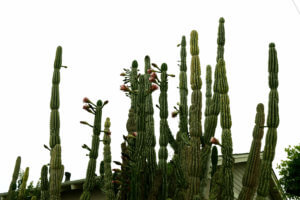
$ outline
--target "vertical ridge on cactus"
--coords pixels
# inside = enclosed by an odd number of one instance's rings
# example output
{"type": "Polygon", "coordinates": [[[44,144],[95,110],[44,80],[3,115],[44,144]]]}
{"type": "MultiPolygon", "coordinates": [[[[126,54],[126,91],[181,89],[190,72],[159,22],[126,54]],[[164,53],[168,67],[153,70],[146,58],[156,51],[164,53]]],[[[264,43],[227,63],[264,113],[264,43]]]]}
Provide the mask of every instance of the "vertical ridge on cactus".
{"type": "Polygon", "coordinates": [[[261,168],[259,182],[257,190],[257,199],[260,200],[265,199],[269,192],[269,182],[271,178],[272,164],[275,155],[275,151],[277,140],[277,128],[279,124],[279,107],[278,109],[279,98],[277,89],[278,85],[278,65],[277,54],[274,43],[269,43],[269,58],[268,62],[269,80],[269,85],[270,91],[269,96],[268,109],[267,124],[268,128],[266,136],[263,158],[261,164],[261,168]]]}
{"type": "Polygon", "coordinates": [[[254,196],[256,187],[257,185],[260,162],[260,157],[261,141],[263,136],[264,130],[263,125],[264,127],[265,118],[264,109],[264,105],[260,103],[261,104],[258,104],[256,109],[255,126],[253,132],[253,138],[248,158],[245,170],[242,181],[243,186],[238,198],[238,200],[252,200],[254,196]]]}
{"type": "Polygon", "coordinates": [[[100,140],[99,137],[101,132],[101,128],[102,112],[103,104],[101,100],[98,100],[96,104],[93,128],[92,144],[91,149],[89,155],[89,161],[86,173],[86,177],[85,181],[83,185],[83,192],[81,196],[80,195],[80,200],[89,200],[91,196],[90,194],[94,188],[96,179],[95,181],[96,162],[97,160],[100,140]]]}
{"type": "Polygon", "coordinates": [[[61,153],[60,140],[59,131],[60,127],[59,106],[59,92],[60,74],[60,70],[62,66],[62,47],[58,46],[56,50],[56,54],[54,64],[54,69],[52,81],[52,88],[50,106],[51,110],[50,123],[50,146],[51,150],[50,173],[50,178],[49,182],[50,188],[49,187],[50,196],[50,200],[60,200],[60,193],[61,185],[63,174],[64,167],[61,163],[61,153]]]}
{"type": "Polygon", "coordinates": [[[7,200],[13,200],[15,195],[16,185],[16,184],[18,177],[20,169],[21,162],[21,158],[19,155],[16,160],[14,169],[12,177],[12,180],[10,184],[7,196],[7,200]]]}
{"type": "Polygon", "coordinates": [[[201,74],[199,54],[198,39],[198,33],[194,29],[191,33],[190,46],[190,51],[192,56],[191,65],[191,77],[190,82],[192,90],[191,105],[189,110],[190,140],[191,143],[189,160],[188,165],[189,185],[186,198],[188,200],[192,200],[195,195],[199,194],[200,174],[200,150],[201,146],[202,126],[201,120],[202,110],[201,112],[202,106],[202,95],[201,91],[202,81],[200,76],[201,74]]]}

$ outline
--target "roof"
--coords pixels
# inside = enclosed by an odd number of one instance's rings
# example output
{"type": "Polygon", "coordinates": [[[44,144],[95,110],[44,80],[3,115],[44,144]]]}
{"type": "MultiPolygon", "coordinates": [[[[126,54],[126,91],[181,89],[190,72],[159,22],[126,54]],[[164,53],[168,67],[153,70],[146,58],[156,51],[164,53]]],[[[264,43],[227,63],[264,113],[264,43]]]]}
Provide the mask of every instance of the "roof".
{"type": "MultiPolygon", "coordinates": [[[[284,194],[282,189],[278,182],[278,180],[275,173],[273,169],[272,168],[270,193],[273,199],[285,199],[283,194],[284,194]]],[[[83,186],[85,179],[78,179],[80,180],[67,181],[62,183],[61,188],[61,190],[62,192],[67,191],[81,189],[83,188],[83,186]]],[[[234,163],[237,164],[241,163],[245,163],[247,162],[249,153],[236,153],[238,154],[233,154],[234,159],[234,163]]],[[[223,156],[219,155],[218,160],[218,165],[221,165],[222,161],[222,157],[223,156]]],[[[7,195],[7,191],[6,193],[0,193],[0,197],[4,197],[7,195]]],[[[262,151],[260,154],[261,158],[263,154],[263,152],[262,151]]]]}

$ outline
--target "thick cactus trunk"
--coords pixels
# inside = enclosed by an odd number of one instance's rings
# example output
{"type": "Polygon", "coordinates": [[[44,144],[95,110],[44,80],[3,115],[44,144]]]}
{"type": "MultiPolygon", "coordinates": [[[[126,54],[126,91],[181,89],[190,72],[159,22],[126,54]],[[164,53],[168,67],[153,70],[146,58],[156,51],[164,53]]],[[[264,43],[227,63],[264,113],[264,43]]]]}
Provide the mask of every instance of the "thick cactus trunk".
{"type": "Polygon", "coordinates": [[[271,178],[272,166],[272,162],[274,158],[275,154],[275,150],[277,141],[277,128],[279,124],[279,107],[278,109],[279,98],[277,89],[278,85],[278,65],[277,54],[274,43],[270,43],[269,48],[269,59],[268,63],[269,79],[269,83],[270,91],[269,96],[268,111],[267,122],[268,130],[266,136],[263,158],[261,165],[261,169],[258,187],[257,192],[257,199],[260,200],[266,199],[269,193],[269,183],[271,178]]]}
{"type": "Polygon", "coordinates": [[[16,160],[14,169],[11,183],[10,184],[7,197],[6,199],[9,200],[13,200],[15,195],[16,185],[16,184],[18,177],[20,169],[21,162],[21,158],[19,155],[16,160]]]}
{"type": "Polygon", "coordinates": [[[91,193],[94,188],[95,182],[96,161],[97,161],[99,146],[100,141],[99,137],[101,132],[101,128],[102,112],[103,104],[101,100],[98,100],[96,105],[94,109],[95,109],[95,113],[93,129],[92,144],[89,155],[89,161],[86,173],[86,178],[83,187],[83,192],[80,198],[80,200],[89,200],[91,197],[91,193]]]}
{"type": "Polygon", "coordinates": [[[64,171],[64,167],[61,162],[61,148],[60,144],[56,144],[54,148],[51,151],[50,171],[50,181],[49,179],[50,185],[49,191],[50,193],[50,200],[59,200],[61,199],[60,194],[61,188],[61,184],[63,177],[64,171]]]}
{"type": "Polygon", "coordinates": [[[253,132],[253,140],[251,146],[250,152],[248,158],[246,168],[243,177],[242,182],[243,186],[238,198],[238,200],[251,200],[254,198],[255,190],[257,185],[259,168],[260,166],[260,157],[261,141],[263,136],[264,130],[264,125],[265,119],[264,108],[263,104],[258,104],[256,110],[257,111],[255,119],[255,126],[253,132]]]}
{"type": "Polygon", "coordinates": [[[199,54],[198,39],[198,33],[194,29],[191,33],[190,47],[190,51],[192,56],[191,65],[191,79],[190,81],[192,90],[191,104],[189,112],[190,138],[191,147],[190,148],[190,159],[188,163],[189,167],[188,171],[189,179],[189,185],[186,200],[192,200],[195,195],[199,194],[200,190],[199,186],[200,184],[200,152],[202,132],[201,116],[202,114],[201,107],[202,109],[202,95],[201,91],[202,81],[200,76],[201,74],[199,54]]]}

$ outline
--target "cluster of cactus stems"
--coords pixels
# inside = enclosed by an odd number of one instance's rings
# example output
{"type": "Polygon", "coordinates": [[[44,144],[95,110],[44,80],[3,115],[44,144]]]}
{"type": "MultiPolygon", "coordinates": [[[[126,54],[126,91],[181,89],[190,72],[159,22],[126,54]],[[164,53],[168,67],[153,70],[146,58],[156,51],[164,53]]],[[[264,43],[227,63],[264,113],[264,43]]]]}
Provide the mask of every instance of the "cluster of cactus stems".
{"type": "MultiPolygon", "coordinates": [[[[159,67],[150,61],[150,57],[145,55],[145,66],[143,74],[139,73],[137,60],[133,61],[130,69],[125,69],[121,76],[125,76],[124,83],[120,89],[125,92],[131,101],[126,127],[127,135],[123,135],[124,141],[121,145],[122,157],[122,162],[114,161],[121,169],[111,169],[111,152],[110,121],[108,117],[104,124],[104,130],[101,130],[102,108],[109,102],[98,100],[96,105],[87,98],[83,100],[85,104],[83,108],[94,115],[94,125],[82,121],[80,122],[93,128],[92,144],[89,148],[85,143],[82,147],[89,151],[89,159],[81,200],[90,200],[93,189],[101,188],[108,200],[209,200],[234,200],[233,169],[234,159],[232,154],[231,117],[228,92],[229,88],[227,80],[224,53],[225,38],[224,19],[220,17],[218,30],[216,67],[214,73],[214,83],[212,79],[212,66],[206,65],[206,96],[204,116],[204,130],[202,130],[202,84],[197,31],[193,30],[190,36],[191,67],[190,68],[191,102],[189,110],[188,107],[187,62],[186,39],[183,35],[180,45],[180,58],[179,89],[180,99],[177,110],[171,114],[173,118],[179,113],[179,129],[174,137],[168,123],[168,77],[175,77],[171,74],[167,74],[168,64],[164,63],[159,67]],[[155,146],[156,142],[154,128],[154,110],[152,92],[160,87],[159,103],[158,107],[160,117],[158,162],[156,158],[155,146]],[[96,170],[101,132],[104,132],[103,141],[103,160],[100,165],[100,177],[96,177],[96,170]],[[221,143],[214,137],[219,114],[222,131],[221,138],[221,143]],[[217,168],[218,158],[218,149],[213,144],[221,146],[222,156],[222,165],[217,168]],[[168,143],[173,149],[175,153],[168,163],[168,143]],[[208,172],[211,164],[211,173],[208,172]],[[156,74],[160,73],[160,79],[156,74]]],[[[257,190],[257,199],[264,199],[269,193],[269,185],[277,138],[277,128],[279,124],[278,101],[278,62],[274,43],[269,44],[269,84],[270,90],[267,123],[268,128],[262,162],[260,158],[261,141],[264,133],[264,107],[261,103],[257,105],[252,144],[242,182],[243,186],[238,198],[240,200],[252,200],[257,190]]],[[[51,153],[50,166],[44,165],[41,170],[41,200],[60,200],[61,184],[64,172],[61,157],[61,148],[59,132],[60,127],[59,112],[59,94],[60,72],[62,65],[62,48],[58,46],[56,52],[53,77],[52,81],[50,129],[50,148],[44,145],[51,153]]],[[[21,185],[16,196],[16,183],[20,167],[21,158],[17,157],[12,180],[10,185],[7,199],[12,200],[16,198],[23,200],[30,168],[26,168],[21,185]]],[[[38,197],[32,196],[33,200],[38,197]]]]}

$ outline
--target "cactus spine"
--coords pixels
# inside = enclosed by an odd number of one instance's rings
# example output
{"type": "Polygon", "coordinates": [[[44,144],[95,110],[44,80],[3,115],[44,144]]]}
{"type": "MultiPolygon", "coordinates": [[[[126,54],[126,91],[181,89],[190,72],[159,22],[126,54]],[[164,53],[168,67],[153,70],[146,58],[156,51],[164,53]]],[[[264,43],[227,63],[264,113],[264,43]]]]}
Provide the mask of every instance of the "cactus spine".
{"type": "Polygon", "coordinates": [[[42,169],[41,170],[41,200],[48,200],[49,198],[49,190],[48,173],[48,169],[47,165],[43,165],[42,169]]]}
{"type": "Polygon", "coordinates": [[[167,171],[167,164],[168,152],[167,148],[168,140],[169,127],[167,119],[168,117],[168,104],[167,97],[168,83],[167,76],[168,78],[167,71],[167,64],[163,63],[161,67],[161,73],[160,94],[159,98],[160,112],[160,131],[159,144],[160,146],[158,156],[159,160],[158,165],[158,169],[161,170],[162,174],[162,187],[160,199],[166,199],[168,196],[168,192],[167,171]]]}
{"type": "MultiPolygon", "coordinates": [[[[93,190],[95,183],[96,159],[97,161],[99,146],[100,140],[99,138],[101,131],[102,107],[104,106],[101,100],[98,100],[96,105],[94,109],[95,111],[94,123],[93,127],[92,146],[90,150],[89,157],[89,161],[86,173],[86,178],[83,187],[83,192],[80,198],[80,200],[89,200],[91,197],[91,191],[93,190]]],[[[88,105],[92,106],[92,103],[88,105]]]]}
{"type": "Polygon", "coordinates": [[[106,118],[105,124],[104,127],[105,127],[104,132],[103,141],[104,147],[103,151],[104,159],[104,180],[105,184],[104,188],[105,188],[106,199],[109,200],[114,200],[115,195],[114,194],[112,180],[111,161],[111,150],[110,145],[111,141],[110,134],[110,129],[109,129],[111,124],[109,118],[106,118]]]}
{"type": "Polygon", "coordinates": [[[190,200],[199,193],[200,175],[200,152],[202,132],[201,118],[202,112],[201,110],[202,106],[202,95],[201,91],[202,81],[200,75],[201,75],[199,54],[198,39],[198,33],[194,29],[191,33],[190,46],[190,51],[192,56],[191,65],[191,79],[190,81],[192,90],[191,104],[189,112],[190,137],[191,146],[191,150],[189,158],[189,164],[188,162],[189,167],[188,171],[189,179],[189,186],[186,199],[190,200]]]}
{"type": "Polygon", "coordinates": [[[261,165],[261,169],[258,188],[257,191],[257,199],[261,200],[265,198],[269,193],[269,182],[271,178],[272,164],[275,154],[275,150],[277,139],[277,128],[279,124],[279,107],[278,109],[279,98],[277,89],[278,85],[278,65],[277,54],[274,43],[269,43],[269,58],[268,63],[269,79],[269,83],[270,91],[269,96],[268,111],[267,122],[268,130],[266,136],[263,158],[261,165]]]}
{"type": "Polygon", "coordinates": [[[29,174],[29,168],[28,166],[25,170],[24,174],[22,178],[22,182],[19,190],[18,196],[18,200],[24,200],[25,198],[25,196],[26,186],[29,174]]]}
{"type": "Polygon", "coordinates": [[[7,200],[13,200],[14,198],[16,188],[16,184],[18,177],[20,169],[21,162],[21,158],[19,155],[16,160],[14,169],[11,183],[10,184],[7,197],[7,200]]]}
{"type": "Polygon", "coordinates": [[[50,195],[50,200],[60,200],[60,194],[61,182],[63,177],[63,173],[64,167],[61,163],[61,153],[60,140],[59,131],[60,127],[59,108],[59,92],[60,74],[60,70],[62,66],[62,47],[58,46],[56,51],[56,55],[54,65],[54,71],[52,81],[52,89],[50,105],[51,110],[50,125],[50,146],[51,150],[50,173],[50,189],[49,187],[50,195]]]}
{"type": "Polygon", "coordinates": [[[253,132],[253,140],[251,146],[250,152],[248,158],[246,168],[244,173],[242,182],[243,186],[238,198],[238,200],[252,200],[254,196],[256,187],[257,185],[258,175],[260,163],[260,157],[261,141],[263,136],[264,130],[263,128],[265,119],[264,108],[263,104],[258,104],[256,110],[257,111],[255,119],[255,126],[253,132]]]}

